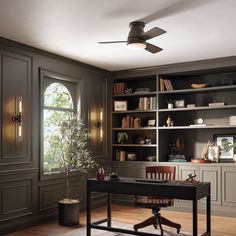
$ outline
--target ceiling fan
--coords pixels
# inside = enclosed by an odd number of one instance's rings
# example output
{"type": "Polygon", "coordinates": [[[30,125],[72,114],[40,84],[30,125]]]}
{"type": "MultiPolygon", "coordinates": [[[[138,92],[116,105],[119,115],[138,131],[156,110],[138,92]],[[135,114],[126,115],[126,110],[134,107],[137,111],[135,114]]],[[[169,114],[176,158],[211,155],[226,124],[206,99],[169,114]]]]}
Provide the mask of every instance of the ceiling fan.
{"type": "Polygon", "coordinates": [[[161,48],[154,45],[146,42],[146,41],[150,39],[158,36],[167,32],[161,28],[155,27],[145,32],[144,31],[145,23],[141,21],[134,21],[129,24],[130,30],[128,36],[127,41],[115,41],[99,42],[97,42],[101,44],[120,43],[127,43],[127,47],[129,48],[136,49],[144,49],[154,54],[155,53],[159,52],[162,50],[161,48]]]}

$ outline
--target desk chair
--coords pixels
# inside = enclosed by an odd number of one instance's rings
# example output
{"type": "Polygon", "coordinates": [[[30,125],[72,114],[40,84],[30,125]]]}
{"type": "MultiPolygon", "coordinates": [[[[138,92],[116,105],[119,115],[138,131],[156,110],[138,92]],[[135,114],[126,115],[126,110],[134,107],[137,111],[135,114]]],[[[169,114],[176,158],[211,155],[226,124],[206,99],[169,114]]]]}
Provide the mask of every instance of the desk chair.
{"type": "MultiPolygon", "coordinates": [[[[134,229],[136,232],[139,228],[143,228],[149,225],[153,225],[155,229],[159,226],[161,233],[161,235],[164,235],[162,225],[166,225],[177,229],[177,233],[179,233],[181,228],[181,225],[173,222],[165,218],[160,214],[160,210],[162,207],[166,207],[173,206],[174,204],[174,200],[172,199],[167,199],[159,197],[141,196],[136,196],[135,198],[134,205],[139,207],[146,208],[151,208],[153,216],[152,216],[140,223],[134,225],[134,229]]],[[[146,178],[149,179],[156,179],[175,180],[175,167],[173,166],[154,166],[150,167],[146,167],[146,178]]]]}

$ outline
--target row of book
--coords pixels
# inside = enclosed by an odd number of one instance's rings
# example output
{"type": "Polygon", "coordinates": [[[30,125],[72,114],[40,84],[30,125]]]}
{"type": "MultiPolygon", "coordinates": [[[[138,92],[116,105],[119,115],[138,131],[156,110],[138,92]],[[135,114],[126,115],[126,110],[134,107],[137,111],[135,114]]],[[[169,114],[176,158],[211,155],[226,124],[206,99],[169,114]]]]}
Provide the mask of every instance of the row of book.
{"type": "Polygon", "coordinates": [[[166,79],[160,79],[160,91],[166,91],[164,90],[168,91],[173,90],[173,87],[171,81],[166,79]]]}
{"type": "Polygon", "coordinates": [[[123,83],[114,83],[113,86],[113,94],[115,95],[124,94],[127,87],[127,84],[122,82],[123,83]]]}
{"type": "Polygon", "coordinates": [[[157,105],[157,101],[156,97],[140,97],[139,100],[138,109],[141,110],[155,110],[157,105]]]}
{"type": "Polygon", "coordinates": [[[124,128],[140,128],[141,126],[141,119],[138,117],[132,117],[129,115],[126,116],[122,118],[122,123],[121,127],[124,128]]]}

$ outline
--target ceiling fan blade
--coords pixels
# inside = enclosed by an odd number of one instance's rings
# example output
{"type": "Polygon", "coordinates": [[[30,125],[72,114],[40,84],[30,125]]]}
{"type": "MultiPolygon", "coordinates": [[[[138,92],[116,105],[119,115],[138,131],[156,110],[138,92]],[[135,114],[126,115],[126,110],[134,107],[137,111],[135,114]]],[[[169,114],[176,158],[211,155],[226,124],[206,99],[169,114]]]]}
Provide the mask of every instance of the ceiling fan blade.
{"type": "Polygon", "coordinates": [[[166,33],[166,31],[160,28],[156,27],[153,28],[145,32],[141,37],[145,40],[147,40],[153,38],[162,34],[166,33]]]}
{"type": "Polygon", "coordinates": [[[104,44],[117,43],[127,43],[127,41],[106,41],[104,42],[97,42],[100,44],[104,44]]]}
{"type": "Polygon", "coordinates": [[[156,46],[152,44],[146,43],[146,48],[144,49],[154,54],[161,51],[162,49],[163,51],[163,49],[156,46]]]}

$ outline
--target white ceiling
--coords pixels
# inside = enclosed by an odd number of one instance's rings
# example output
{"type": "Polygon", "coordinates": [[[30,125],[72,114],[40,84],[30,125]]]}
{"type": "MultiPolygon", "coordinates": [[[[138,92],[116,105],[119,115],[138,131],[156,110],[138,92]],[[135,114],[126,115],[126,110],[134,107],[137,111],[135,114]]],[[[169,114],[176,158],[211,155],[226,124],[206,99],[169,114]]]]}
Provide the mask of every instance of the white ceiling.
{"type": "Polygon", "coordinates": [[[236,0],[121,0],[4,0],[0,0],[0,36],[86,63],[112,71],[117,70],[152,66],[196,60],[236,55],[236,0]],[[167,33],[148,41],[164,49],[156,54],[149,53],[145,50],[137,51],[128,49],[125,44],[113,44],[101,45],[96,43],[100,41],[126,40],[129,29],[129,23],[136,20],[142,20],[147,23],[145,30],[157,26],[167,31],[167,33]]]}

